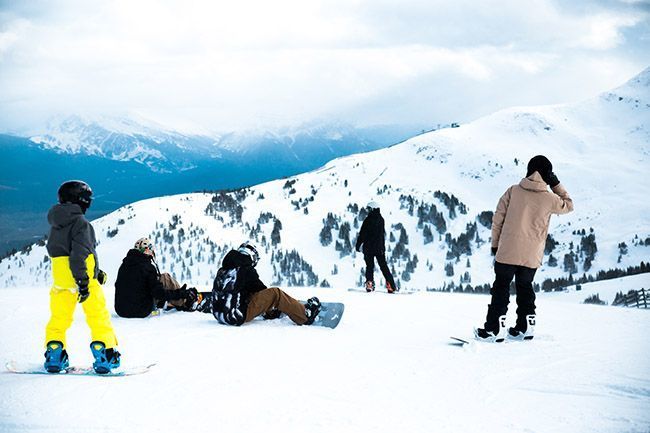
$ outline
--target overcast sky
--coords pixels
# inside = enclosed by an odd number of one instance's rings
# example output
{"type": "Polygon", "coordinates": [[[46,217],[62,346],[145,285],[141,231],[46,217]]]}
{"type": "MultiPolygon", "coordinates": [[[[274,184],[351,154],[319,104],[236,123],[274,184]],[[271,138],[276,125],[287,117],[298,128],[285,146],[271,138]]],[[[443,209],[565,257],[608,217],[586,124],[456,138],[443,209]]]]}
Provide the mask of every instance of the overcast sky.
{"type": "Polygon", "coordinates": [[[361,125],[384,124],[432,124],[451,121],[467,121],[507,106],[569,102],[583,99],[618,85],[650,65],[650,2],[630,0],[446,0],[277,0],[153,1],[122,0],[0,1],[0,131],[20,132],[39,128],[50,116],[76,113],[88,115],[135,113],[178,129],[198,127],[212,131],[295,124],[316,119],[338,119],[361,125]]]}

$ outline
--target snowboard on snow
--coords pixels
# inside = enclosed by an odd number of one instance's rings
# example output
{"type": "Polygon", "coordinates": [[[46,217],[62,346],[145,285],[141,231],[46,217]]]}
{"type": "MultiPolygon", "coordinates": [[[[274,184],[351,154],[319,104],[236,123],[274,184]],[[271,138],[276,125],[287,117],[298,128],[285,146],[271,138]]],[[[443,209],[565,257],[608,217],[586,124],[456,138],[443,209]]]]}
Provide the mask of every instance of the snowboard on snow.
{"type": "MultiPolygon", "coordinates": [[[[337,327],[341,319],[344,312],[345,307],[343,303],[321,302],[321,309],[314,322],[309,326],[318,326],[327,327],[333,329],[337,327]]],[[[306,303],[304,300],[299,302],[306,303]]]]}
{"type": "Polygon", "coordinates": [[[356,287],[354,288],[348,288],[348,291],[352,292],[367,293],[380,293],[394,295],[409,295],[415,293],[415,291],[403,290],[399,290],[392,293],[390,293],[386,290],[380,290],[376,289],[371,292],[367,292],[365,288],[360,287],[356,287]]]}
{"type": "Polygon", "coordinates": [[[20,374],[39,374],[55,376],[60,375],[100,376],[111,377],[129,376],[143,374],[149,371],[156,363],[127,367],[120,367],[106,374],[97,374],[92,367],[85,367],[71,366],[64,370],[58,373],[50,373],[45,370],[42,364],[29,363],[21,364],[14,361],[10,361],[5,364],[6,370],[11,373],[20,374]]]}
{"type": "Polygon", "coordinates": [[[464,346],[472,343],[468,340],[452,336],[449,338],[453,341],[449,343],[452,345],[464,346]]]}

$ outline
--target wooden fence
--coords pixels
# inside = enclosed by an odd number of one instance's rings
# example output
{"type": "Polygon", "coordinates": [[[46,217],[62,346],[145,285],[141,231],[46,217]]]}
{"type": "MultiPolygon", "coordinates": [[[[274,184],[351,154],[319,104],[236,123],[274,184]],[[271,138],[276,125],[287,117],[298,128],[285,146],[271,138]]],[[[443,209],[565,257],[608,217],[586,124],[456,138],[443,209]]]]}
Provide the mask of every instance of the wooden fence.
{"type": "Polygon", "coordinates": [[[650,290],[646,290],[643,288],[639,290],[631,290],[625,295],[615,300],[611,305],[617,306],[634,307],[647,309],[650,304],[650,290]]]}

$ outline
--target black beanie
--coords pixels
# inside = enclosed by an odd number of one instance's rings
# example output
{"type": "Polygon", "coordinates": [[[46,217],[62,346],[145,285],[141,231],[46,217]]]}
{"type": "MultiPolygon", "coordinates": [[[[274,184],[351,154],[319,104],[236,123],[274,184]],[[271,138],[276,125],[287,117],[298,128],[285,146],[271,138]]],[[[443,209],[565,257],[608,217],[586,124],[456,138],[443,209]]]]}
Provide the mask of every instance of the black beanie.
{"type": "Polygon", "coordinates": [[[544,177],[548,173],[552,172],[552,163],[545,156],[541,155],[537,155],[530,160],[528,164],[526,177],[530,176],[536,171],[540,173],[544,177]]]}

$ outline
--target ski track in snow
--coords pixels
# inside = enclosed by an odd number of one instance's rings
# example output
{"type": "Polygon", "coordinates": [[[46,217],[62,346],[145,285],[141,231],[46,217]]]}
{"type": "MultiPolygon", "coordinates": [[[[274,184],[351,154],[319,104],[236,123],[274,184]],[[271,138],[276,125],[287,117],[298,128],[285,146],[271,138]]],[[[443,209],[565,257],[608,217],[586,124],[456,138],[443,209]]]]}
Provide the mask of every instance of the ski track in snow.
{"type": "MultiPolygon", "coordinates": [[[[111,432],[115,431],[162,432],[266,431],[356,432],[647,432],[650,428],[650,341],[647,337],[649,311],[578,304],[591,289],[607,296],[630,283],[624,279],[583,285],[583,292],[571,302],[571,292],[538,295],[538,324],[533,342],[477,343],[462,347],[451,345],[450,335],[470,338],[472,327],[482,324],[489,296],[423,292],[404,297],[350,292],[344,289],[287,288],[298,299],[317,294],[324,301],[343,301],[347,307],[338,329],[294,326],[287,317],[276,321],[256,321],[239,328],[221,326],[208,314],[175,312],[142,320],[113,317],[125,366],[158,361],[150,372],[138,376],[111,378],[0,374],[0,432],[111,432]]],[[[0,361],[41,362],[42,340],[48,315],[48,287],[0,289],[0,361]]],[[[83,313],[79,307],[67,340],[72,365],[89,365],[92,361],[83,313]]],[[[634,285],[650,283],[650,275],[634,276],[634,285]]],[[[107,301],[112,305],[113,289],[106,288],[107,301]]],[[[508,323],[514,323],[514,308],[511,304],[508,323]]]]}

